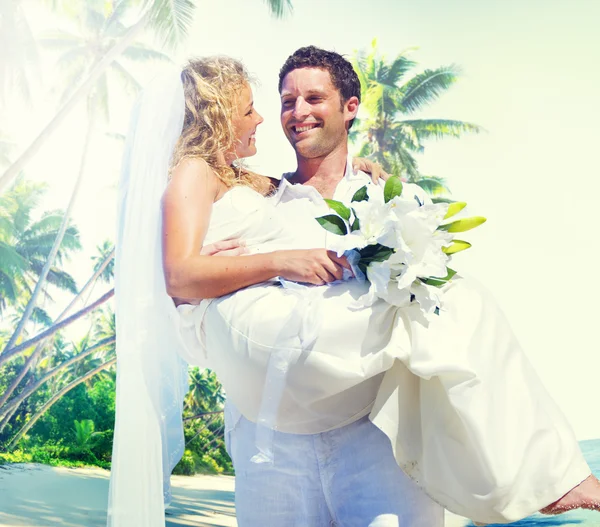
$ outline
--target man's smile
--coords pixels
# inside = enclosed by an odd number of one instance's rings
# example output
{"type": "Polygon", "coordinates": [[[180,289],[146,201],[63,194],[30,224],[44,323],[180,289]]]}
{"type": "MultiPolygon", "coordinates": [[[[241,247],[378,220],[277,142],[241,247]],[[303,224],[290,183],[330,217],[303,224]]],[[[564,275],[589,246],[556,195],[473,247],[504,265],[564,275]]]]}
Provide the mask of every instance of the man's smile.
{"type": "Polygon", "coordinates": [[[312,130],[322,126],[318,123],[304,123],[302,124],[292,125],[291,130],[297,135],[301,135],[312,130]]]}

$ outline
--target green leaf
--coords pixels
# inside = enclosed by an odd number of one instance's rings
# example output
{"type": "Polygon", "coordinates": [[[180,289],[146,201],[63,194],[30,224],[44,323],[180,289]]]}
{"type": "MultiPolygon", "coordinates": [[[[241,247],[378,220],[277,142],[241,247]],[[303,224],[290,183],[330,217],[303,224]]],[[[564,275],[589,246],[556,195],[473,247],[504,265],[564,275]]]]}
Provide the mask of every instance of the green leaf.
{"type": "Polygon", "coordinates": [[[385,203],[402,194],[403,186],[401,179],[397,176],[391,176],[386,182],[384,188],[384,199],[385,203]]]}
{"type": "Polygon", "coordinates": [[[441,287],[447,284],[447,281],[441,279],[431,278],[421,278],[420,281],[425,284],[430,286],[437,287],[441,287]]]}
{"type": "Polygon", "coordinates": [[[336,215],[330,214],[332,215],[327,215],[317,218],[316,219],[321,226],[328,231],[334,234],[339,235],[346,235],[348,231],[347,227],[343,219],[336,215]]]}
{"type": "Polygon", "coordinates": [[[384,246],[380,244],[373,244],[375,245],[370,245],[360,250],[359,249],[360,258],[360,262],[368,264],[372,262],[382,262],[386,260],[395,252],[394,249],[384,246]]]}
{"type": "Polygon", "coordinates": [[[443,247],[442,250],[445,254],[450,255],[454,254],[467,249],[471,247],[471,244],[465,241],[461,240],[454,240],[452,244],[447,247],[443,247]]]}
{"type": "Polygon", "coordinates": [[[360,229],[360,222],[353,208],[352,211],[354,215],[354,220],[351,225],[351,231],[353,232],[360,229]]]}
{"type": "Polygon", "coordinates": [[[421,278],[420,280],[424,283],[431,286],[437,287],[441,287],[446,284],[458,273],[452,269],[447,267],[447,275],[442,278],[437,277],[421,278]]]}
{"type": "Polygon", "coordinates": [[[456,203],[456,201],[448,198],[440,197],[432,197],[431,199],[434,204],[443,203],[447,203],[449,204],[456,203]]]}
{"type": "Polygon", "coordinates": [[[466,202],[454,202],[449,205],[447,213],[444,217],[444,219],[446,219],[455,215],[461,211],[467,205],[466,202]]]}
{"type": "Polygon", "coordinates": [[[442,230],[450,232],[450,233],[463,232],[470,230],[477,227],[485,222],[486,218],[479,216],[472,217],[455,221],[451,223],[438,226],[438,230],[442,230]]]}
{"type": "Polygon", "coordinates": [[[457,273],[458,272],[454,270],[448,267],[447,266],[447,270],[448,274],[442,279],[447,281],[453,278],[457,273]]]}
{"type": "Polygon", "coordinates": [[[362,187],[352,196],[351,202],[369,201],[368,200],[367,186],[366,185],[362,187]]]}
{"type": "Polygon", "coordinates": [[[337,214],[345,220],[349,222],[351,213],[350,209],[340,202],[335,200],[325,199],[325,201],[330,208],[334,210],[337,214]]]}

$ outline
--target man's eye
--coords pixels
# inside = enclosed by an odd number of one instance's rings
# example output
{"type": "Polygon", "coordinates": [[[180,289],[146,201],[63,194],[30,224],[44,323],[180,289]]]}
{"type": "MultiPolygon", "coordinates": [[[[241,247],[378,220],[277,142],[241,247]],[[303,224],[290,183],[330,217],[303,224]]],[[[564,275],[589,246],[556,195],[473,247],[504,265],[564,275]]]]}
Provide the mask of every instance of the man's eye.
{"type": "Polygon", "coordinates": [[[287,107],[293,106],[293,101],[291,100],[285,100],[283,101],[282,102],[282,106],[287,107]]]}

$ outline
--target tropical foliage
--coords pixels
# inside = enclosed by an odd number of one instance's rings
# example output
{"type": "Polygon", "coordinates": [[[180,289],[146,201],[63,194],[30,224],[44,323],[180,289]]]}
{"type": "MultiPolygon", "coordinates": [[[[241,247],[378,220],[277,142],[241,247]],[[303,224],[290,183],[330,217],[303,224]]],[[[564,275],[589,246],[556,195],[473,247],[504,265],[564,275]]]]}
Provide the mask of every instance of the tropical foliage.
{"type": "Polygon", "coordinates": [[[482,129],[474,124],[456,120],[416,118],[418,113],[435,101],[457,82],[460,76],[460,68],[453,64],[423,71],[418,73],[412,73],[418,64],[409,57],[415,48],[402,51],[390,63],[377,50],[377,41],[373,40],[371,50],[362,50],[355,53],[352,62],[361,82],[361,107],[363,111],[361,118],[354,123],[351,138],[359,146],[357,155],[369,157],[381,163],[386,171],[401,177],[406,181],[417,184],[432,194],[441,194],[449,191],[443,178],[421,174],[415,154],[424,153],[426,141],[432,139],[457,138],[466,133],[477,133],[482,129]]]}
{"type": "MultiPolygon", "coordinates": [[[[198,2],[191,0],[32,0],[65,22],[50,33],[35,35],[27,22],[24,0],[0,1],[0,46],[11,51],[0,56],[0,77],[6,80],[0,95],[0,106],[18,93],[27,101],[44,87],[38,82],[39,61],[52,59],[58,82],[52,88],[57,110],[29,146],[18,144],[5,130],[0,133],[0,240],[0,461],[34,461],[53,464],[110,466],[115,406],[116,323],[112,309],[114,241],[105,239],[87,258],[89,273],[85,282],[76,281],[69,264],[82,250],[82,241],[70,215],[85,181],[88,150],[97,138],[97,133],[140,88],[135,68],[148,61],[170,61],[169,53],[187,37],[198,2]],[[85,105],[82,151],[72,153],[80,162],[72,188],[64,189],[65,202],[61,210],[44,210],[43,203],[47,186],[28,180],[27,164],[74,110],[85,105]],[[150,29],[162,43],[150,45],[144,36],[150,29]]],[[[422,152],[427,139],[458,136],[479,130],[477,126],[458,121],[418,119],[414,115],[444,92],[459,76],[455,66],[409,75],[415,64],[403,53],[389,65],[374,50],[357,55],[354,62],[364,83],[365,114],[355,125],[355,137],[362,145],[362,153],[380,160],[387,169],[436,192],[443,183],[439,178],[428,178],[419,172],[415,155],[422,152]]],[[[186,452],[175,472],[182,473],[232,471],[223,443],[223,391],[213,372],[191,369],[184,409],[186,452]]],[[[291,0],[262,0],[274,17],[291,12],[291,0]]]]}
{"type": "MultiPolygon", "coordinates": [[[[78,229],[69,218],[85,176],[87,155],[95,131],[141,88],[135,76],[136,63],[171,60],[168,53],[185,40],[197,8],[195,0],[37,0],[36,9],[47,9],[64,19],[53,32],[35,35],[28,23],[24,0],[11,0],[0,5],[0,44],[5,51],[0,58],[0,75],[3,79],[0,95],[0,108],[18,95],[21,100],[31,100],[40,88],[39,62],[51,57],[56,61],[54,70],[59,81],[52,89],[58,110],[29,146],[23,150],[5,133],[0,133],[0,188],[0,322],[0,461],[33,461],[76,465],[86,463],[108,466],[111,456],[115,398],[115,318],[111,308],[114,244],[106,239],[90,257],[90,276],[81,287],[67,269],[70,260],[81,248],[78,229]],[[28,180],[22,170],[74,109],[85,103],[88,120],[78,173],[63,210],[40,210],[46,187],[28,180]],[[142,37],[148,29],[165,45],[152,46],[142,37]],[[82,327],[73,329],[75,321],[82,327]]],[[[190,391],[184,404],[186,455],[176,470],[181,473],[232,470],[223,443],[222,391],[213,373],[190,370],[190,391]]],[[[280,17],[291,11],[291,0],[264,0],[274,17],[280,17]]]]}

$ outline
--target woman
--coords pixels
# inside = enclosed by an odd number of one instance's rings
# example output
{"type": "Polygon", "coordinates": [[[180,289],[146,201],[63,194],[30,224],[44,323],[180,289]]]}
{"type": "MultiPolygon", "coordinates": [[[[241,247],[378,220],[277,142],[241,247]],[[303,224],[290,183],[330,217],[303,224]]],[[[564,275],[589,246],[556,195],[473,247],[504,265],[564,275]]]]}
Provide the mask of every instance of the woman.
{"type": "Polygon", "coordinates": [[[297,291],[266,283],[278,276],[293,281],[319,285],[341,279],[348,262],[325,250],[328,242],[312,216],[299,214],[292,225],[265,196],[273,191],[272,181],[235,166],[235,160],[255,154],[254,134],[262,119],[254,110],[247,75],[239,63],[224,58],[191,62],[182,75],[185,97],[177,81],[143,101],[123,177],[128,186],[122,207],[116,282],[119,332],[119,388],[114,467],[111,490],[113,526],[126,519],[126,503],[144,503],[144,525],[151,525],[165,511],[149,497],[158,495],[157,479],[167,478],[181,451],[180,414],[185,369],[173,348],[189,363],[213,367],[237,407],[248,418],[285,431],[312,433],[340,426],[378,409],[380,427],[394,441],[399,464],[435,498],[452,510],[484,522],[518,519],[556,500],[590,475],[570,430],[535,377],[497,307],[478,287],[459,279],[444,292],[445,313],[424,329],[409,309],[399,309],[381,302],[366,310],[347,309],[366,286],[355,281],[297,291]],[[249,255],[213,258],[201,254],[202,246],[230,237],[244,238],[249,255]],[[386,381],[389,372],[407,389],[396,415],[386,381]],[[519,401],[497,380],[499,373],[524,377],[519,401]],[[122,441],[128,427],[143,432],[143,447],[122,441]],[[534,450],[560,455],[549,464],[535,461],[534,450]],[[162,242],[158,239],[159,213],[154,208],[162,189],[162,242]],[[151,239],[128,245],[144,226],[151,239]],[[520,425],[504,446],[506,424],[520,425]],[[164,295],[164,287],[179,305],[180,318],[164,295]],[[146,471],[137,482],[125,475],[135,468],[146,471]],[[181,124],[183,99],[186,105],[181,138],[172,133],[181,124]],[[167,164],[174,147],[170,181],[165,190],[167,164]],[[282,366],[290,368],[286,377],[268,375],[282,366]],[[186,305],[184,299],[212,299],[195,306],[186,305]],[[462,309],[483,314],[476,324],[462,309]],[[450,347],[447,340],[459,330],[462,337],[450,347]],[[151,122],[163,114],[168,122],[151,122]],[[177,324],[185,342],[178,342],[177,324]],[[168,104],[157,110],[156,100],[168,104]],[[523,418],[532,424],[526,431],[523,418]],[[419,393],[421,401],[410,398],[419,393]]]}

